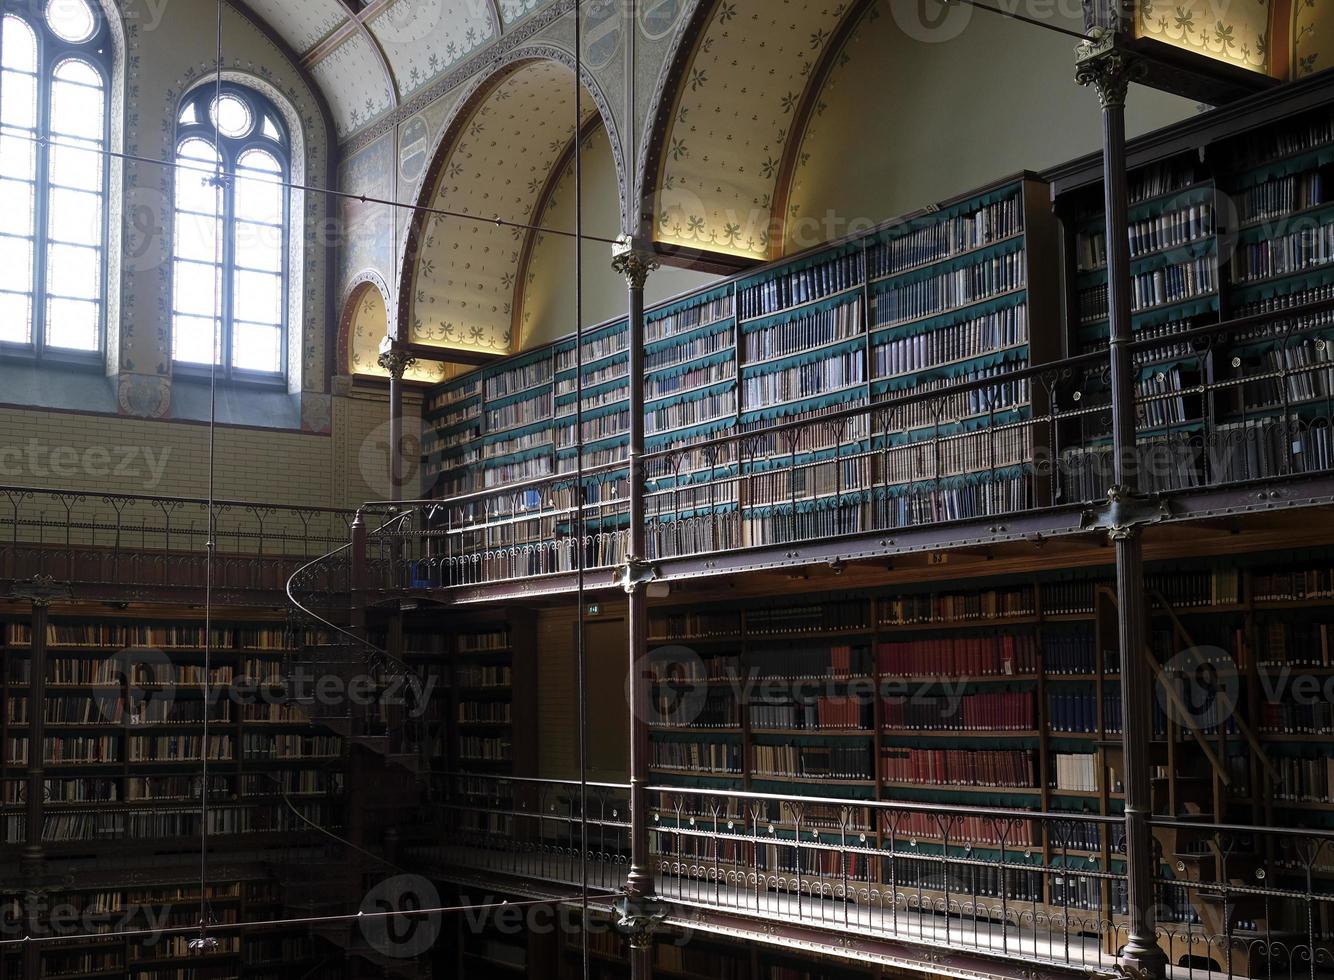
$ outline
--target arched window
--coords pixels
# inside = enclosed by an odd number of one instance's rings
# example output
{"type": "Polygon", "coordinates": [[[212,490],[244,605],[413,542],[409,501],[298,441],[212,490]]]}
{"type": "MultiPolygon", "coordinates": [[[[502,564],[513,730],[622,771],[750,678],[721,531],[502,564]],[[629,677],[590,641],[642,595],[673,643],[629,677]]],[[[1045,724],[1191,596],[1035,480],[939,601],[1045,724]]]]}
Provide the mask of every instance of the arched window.
{"type": "Polygon", "coordinates": [[[287,309],[288,197],[284,183],[290,171],[290,142],[281,116],[268,100],[249,88],[227,82],[220,87],[209,82],[184,99],[177,121],[172,327],[173,357],[179,369],[209,368],[212,359],[224,375],[240,380],[281,379],[285,362],[287,309]]]}
{"type": "Polygon", "coordinates": [[[87,0],[53,0],[6,6],[0,38],[0,349],[27,355],[84,356],[101,352],[105,325],[107,148],[109,124],[107,90],[112,49],[109,31],[100,8],[87,0]]]}

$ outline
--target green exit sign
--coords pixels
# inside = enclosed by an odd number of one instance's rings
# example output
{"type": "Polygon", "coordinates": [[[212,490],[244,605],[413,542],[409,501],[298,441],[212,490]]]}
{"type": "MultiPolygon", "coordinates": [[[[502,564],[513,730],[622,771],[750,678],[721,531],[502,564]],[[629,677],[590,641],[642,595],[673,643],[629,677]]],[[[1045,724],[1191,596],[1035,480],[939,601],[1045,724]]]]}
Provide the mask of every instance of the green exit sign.
{"type": "Polygon", "coordinates": [[[600,604],[590,604],[587,608],[587,615],[592,616],[598,616],[600,612],[600,604]]]}

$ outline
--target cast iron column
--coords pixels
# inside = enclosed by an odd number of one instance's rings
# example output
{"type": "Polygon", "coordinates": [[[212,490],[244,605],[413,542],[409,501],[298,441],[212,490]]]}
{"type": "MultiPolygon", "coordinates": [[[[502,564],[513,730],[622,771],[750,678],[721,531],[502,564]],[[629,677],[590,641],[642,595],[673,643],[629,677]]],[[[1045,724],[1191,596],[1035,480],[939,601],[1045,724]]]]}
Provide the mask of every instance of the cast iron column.
{"type": "Polygon", "coordinates": [[[615,247],[613,265],[626,279],[628,287],[629,477],[629,522],[627,555],[621,583],[628,595],[630,747],[631,862],[626,884],[626,900],[622,903],[620,925],[629,937],[632,980],[647,980],[652,974],[653,930],[661,915],[654,900],[654,880],[650,864],[647,787],[649,776],[650,733],[649,728],[650,694],[647,657],[648,616],[646,587],[654,572],[646,559],[644,453],[645,438],[644,343],[644,288],[648,275],[659,265],[649,247],[628,237],[615,247]]]}
{"type": "MultiPolygon", "coordinates": [[[[390,447],[390,462],[391,500],[402,501],[405,478],[403,424],[403,378],[406,371],[415,363],[415,359],[389,345],[378,357],[378,364],[389,373],[390,447]]],[[[413,499],[419,495],[414,493],[413,499]]]]}
{"type": "Polygon", "coordinates": [[[1136,977],[1165,977],[1167,959],[1157,943],[1154,884],[1156,862],[1151,828],[1150,735],[1153,723],[1153,688],[1145,653],[1147,649],[1146,602],[1143,574],[1141,528],[1148,512],[1140,498],[1135,428],[1135,394],[1131,352],[1132,331],[1125,132],[1125,104],[1129,86],[1137,73],[1135,60],[1117,45],[1117,33],[1094,30],[1094,39],[1080,44],[1076,78],[1081,85],[1094,85],[1102,107],[1109,314],[1114,478],[1105,525],[1114,540],[1117,578],[1119,647],[1123,711],[1123,762],[1128,906],[1130,915],[1128,939],[1121,956],[1121,966],[1136,977]]]}

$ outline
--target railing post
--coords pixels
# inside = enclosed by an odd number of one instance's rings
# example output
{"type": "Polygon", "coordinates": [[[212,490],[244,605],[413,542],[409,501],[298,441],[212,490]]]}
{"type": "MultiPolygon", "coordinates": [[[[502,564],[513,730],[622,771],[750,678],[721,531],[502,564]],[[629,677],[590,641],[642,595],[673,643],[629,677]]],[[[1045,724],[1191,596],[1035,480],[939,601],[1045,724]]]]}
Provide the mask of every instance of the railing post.
{"type": "Polygon", "coordinates": [[[628,595],[628,654],[629,662],[631,858],[624,900],[619,904],[620,926],[629,938],[632,980],[646,980],[652,975],[653,933],[663,913],[654,899],[654,881],[650,865],[648,810],[650,692],[647,661],[648,631],[647,584],[657,573],[646,560],[645,487],[643,460],[645,441],[644,399],[644,288],[648,276],[658,263],[648,245],[627,237],[614,247],[613,267],[626,278],[628,289],[628,373],[630,406],[628,463],[629,521],[627,555],[621,583],[628,595]]]}
{"type": "Polygon", "coordinates": [[[365,593],[367,569],[367,532],[362,512],[358,510],[350,527],[351,539],[349,560],[350,630],[358,636],[364,637],[366,621],[365,615],[366,601],[365,593]]]}
{"type": "Polygon", "coordinates": [[[1121,968],[1139,978],[1160,978],[1166,975],[1166,958],[1157,941],[1153,887],[1156,861],[1149,822],[1152,810],[1149,755],[1153,696],[1145,653],[1147,646],[1146,600],[1143,577],[1141,526],[1156,519],[1153,508],[1138,496],[1138,461],[1131,351],[1132,334],[1125,134],[1125,104],[1129,86],[1142,66],[1122,49],[1118,30],[1093,28],[1092,39],[1080,44],[1076,78],[1081,85],[1094,85],[1101,103],[1104,141],[1104,179],[1108,268],[1114,485],[1109,495],[1109,506],[1098,523],[1109,532],[1115,544],[1122,695],[1127,887],[1130,935],[1121,956],[1121,968]]]}

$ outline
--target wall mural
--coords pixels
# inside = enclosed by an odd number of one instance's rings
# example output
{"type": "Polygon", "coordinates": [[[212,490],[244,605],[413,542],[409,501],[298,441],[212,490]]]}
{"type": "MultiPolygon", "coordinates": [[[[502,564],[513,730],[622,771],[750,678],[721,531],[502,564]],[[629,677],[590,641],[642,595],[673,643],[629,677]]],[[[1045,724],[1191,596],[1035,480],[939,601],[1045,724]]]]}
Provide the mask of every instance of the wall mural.
{"type": "MultiPolygon", "coordinates": [[[[525,63],[499,83],[458,127],[457,142],[445,159],[430,203],[436,207],[468,213],[488,220],[476,221],[438,216],[427,217],[422,224],[410,305],[409,334],[413,342],[494,351],[511,350],[514,288],[525,231],[493,224],[494,218],[528,222],[555,165],[567,147],[574,122],[574,72],[556,61],[542,60],[525,63]]],[[[589,101],[585,120],[598,110],[589,101]]]]}
{"type": "MultiPolygon", "coordinates": [[[[364,270],[374,270],[386,278],[392,278],[394,217],[390,206],[362,201],[352,197],[342,197],[340,201],[342,228],[339,282],[343,286],[364,270]]],[[[394,139],[390,132],[346,160],[340,169],[340,187],[356,194],[375,198],[392,199],[394,190],[394,139]]]]}
{"type": "Polygon", "coordinates": [[[656,206],[656,239],[663,243],[760,259],[769,257],[777,243],[771,241],[772,209],[783,156],[808,79],[823,56],[850,4],[843,2],[810,3],[803,0],[771,0],[762,4],[720,0],[683,77],[681,92],[668,127],[656,206]]]}

